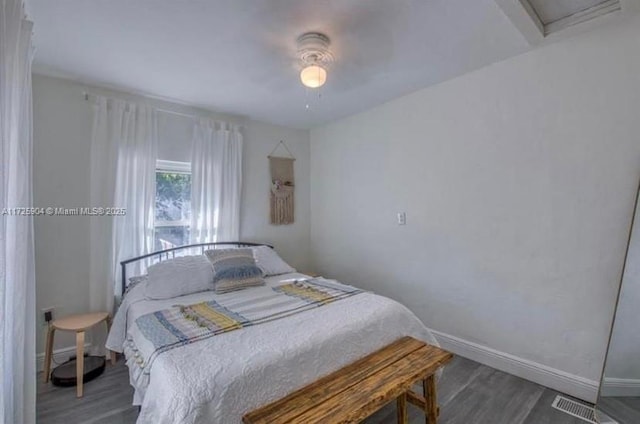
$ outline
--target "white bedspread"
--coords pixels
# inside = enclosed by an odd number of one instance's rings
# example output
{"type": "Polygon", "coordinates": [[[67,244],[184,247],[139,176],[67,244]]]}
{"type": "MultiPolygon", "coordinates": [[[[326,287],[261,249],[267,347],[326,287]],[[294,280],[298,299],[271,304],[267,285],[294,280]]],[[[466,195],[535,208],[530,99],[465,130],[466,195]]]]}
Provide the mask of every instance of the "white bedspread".
{"type": "MultiPolygon", "coordinates": [[[[277,399],[390,343],[402,336],[409,335],[435,345],[436,341],[423,324],[405,307],[390,299],[369,293],[364,293],[282,319],[222,334],[193,344],[176,348],[161,354],[156,360],[151,371],[148,387],[135,387],[134,404],[142,405],[137,424],[210,423],[232,424],[240,423],[243,414],[264,404],[277,399]]],[[[107,342],[108,349],[121,352],[127,330],[127,325],[143,314],[164,309],[176,304],[189,304],[215,299],[215,292],[204,292],[167,300],[152,301],[144,299],[143,288],[140,284],[128,294],[115,317],[107,342]]],[[[287,274],[280,276],[267,278],[268,285],[277,285],[288,279],[303,278],[303,274],[287,274]]]]}

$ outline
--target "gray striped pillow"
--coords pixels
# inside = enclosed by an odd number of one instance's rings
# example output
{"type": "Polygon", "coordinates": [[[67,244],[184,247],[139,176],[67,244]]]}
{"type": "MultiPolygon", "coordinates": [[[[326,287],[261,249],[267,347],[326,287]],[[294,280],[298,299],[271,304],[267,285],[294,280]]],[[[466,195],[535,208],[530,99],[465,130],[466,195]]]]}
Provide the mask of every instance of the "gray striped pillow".
{"type": "Polygon", "coordinates": [[[265,284],[262,275],[261,269],[257,266],[251,249],[216,249],[206,251],[205,254],[213,266],[214,272],[214,289],[216,293],[224,293],[255,286],[260,286],[265,284]]]}

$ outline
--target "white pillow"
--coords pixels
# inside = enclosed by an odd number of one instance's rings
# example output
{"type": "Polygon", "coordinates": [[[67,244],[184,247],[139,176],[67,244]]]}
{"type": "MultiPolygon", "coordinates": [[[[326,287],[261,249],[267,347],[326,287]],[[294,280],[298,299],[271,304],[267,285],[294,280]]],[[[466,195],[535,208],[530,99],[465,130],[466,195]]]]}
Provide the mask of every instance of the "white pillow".
{"type": "Polygon", "coordinates": [[[211,264],[204,255],[198,255],[196,256],[186,256],[162,261],[149,267],[147,271],[148,277],[147,283],[145,289],[145,296],[150,299],[167,299],[189,294],[213,289],[213,282],[214,272],[211,264]]]}
{"type": "Polygon", "coordinates": [[[257,246],[252,248],[256,264],[263,272],[264,276],[277,275],[296,272],[297,271],[288,264],[279,256],[275,250],[268,246],[257,246]]]}

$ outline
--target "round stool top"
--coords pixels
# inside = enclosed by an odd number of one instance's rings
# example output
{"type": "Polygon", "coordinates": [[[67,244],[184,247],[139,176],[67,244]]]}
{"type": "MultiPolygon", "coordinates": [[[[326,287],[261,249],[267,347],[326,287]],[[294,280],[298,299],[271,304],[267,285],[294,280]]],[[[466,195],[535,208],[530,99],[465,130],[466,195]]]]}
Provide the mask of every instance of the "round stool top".
{"type": "Polygon", "coordinates": [[[96,312],[92,313],[67,316],[59,319],[54,320],[52,324],[54,328],[61,330],[76,331],[82,331],[91,327],[107,319],[109,315],[107,312],[96,312]]]}

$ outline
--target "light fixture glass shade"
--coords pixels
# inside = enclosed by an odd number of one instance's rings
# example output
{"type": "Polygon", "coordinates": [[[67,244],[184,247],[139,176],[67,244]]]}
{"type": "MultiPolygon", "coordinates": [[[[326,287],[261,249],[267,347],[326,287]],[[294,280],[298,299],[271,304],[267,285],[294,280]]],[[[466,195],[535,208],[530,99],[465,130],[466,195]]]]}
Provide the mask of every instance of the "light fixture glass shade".
{"type": "Polygon", "coordinates": [[[301,70],[300,77],[302,84],[310,88],[316,88],[320,87],[326,83],[327,73],[325,69],[317,65],[310,65],[301,70]]]}

